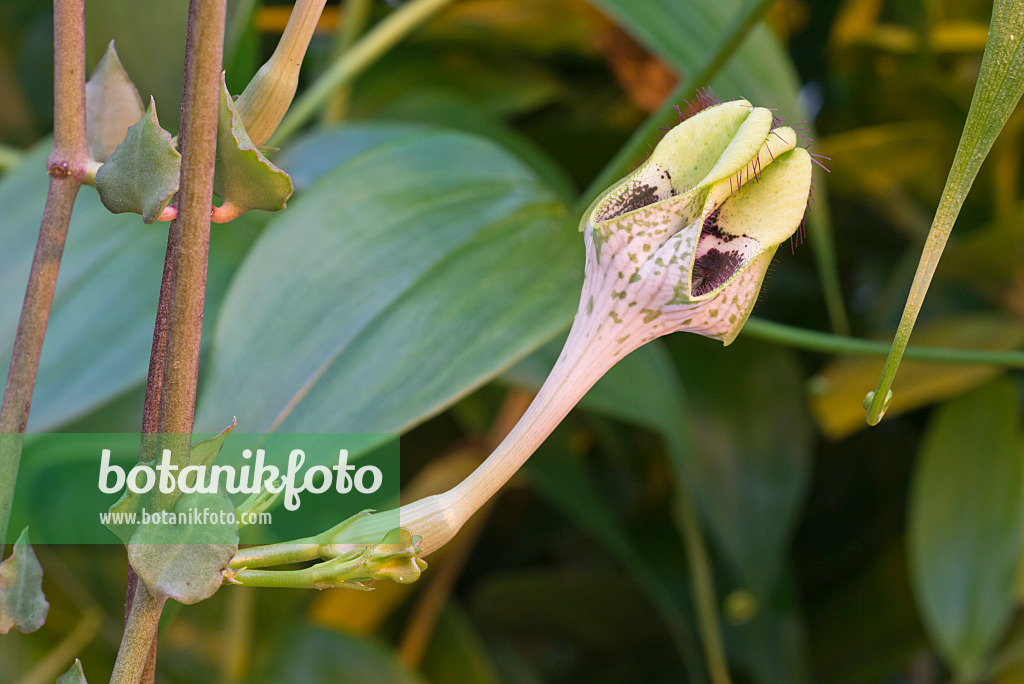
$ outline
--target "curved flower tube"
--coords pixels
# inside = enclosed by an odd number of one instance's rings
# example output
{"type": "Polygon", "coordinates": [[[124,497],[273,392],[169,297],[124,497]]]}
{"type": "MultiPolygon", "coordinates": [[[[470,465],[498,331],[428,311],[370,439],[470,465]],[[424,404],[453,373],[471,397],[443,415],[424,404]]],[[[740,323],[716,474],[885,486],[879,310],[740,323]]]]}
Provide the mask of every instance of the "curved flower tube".
{"type": "MultiPolygon", "coordinates": [[[[560,357],[526,413],[498,448],[463,482],[446,492],[401,507],[400,525],[420,537],[423,556],[446,544],[477,509],[506,483],[600,377],[625,355],[657,337],[683,330],[732,343],[754,307],[767,268],[778,246],[794,234],[802,222],[811,187],[811,159],[806,150],[796,147],[796,131],[786,127],[773,128],[773,113],[740,99],[710,107],[688,118],[667,133],[644,164],[597,199],[581,221],[586,247],[586,276],[577,313],[560,357]]],[[[370,543],[381,537],[383,519],[371,515],[320,541],[319,555],[328,559],[357,544],[370,543]]],[[[231,563],[237,567],[262,561],[261,549],[246,549],[231,563]]]]}

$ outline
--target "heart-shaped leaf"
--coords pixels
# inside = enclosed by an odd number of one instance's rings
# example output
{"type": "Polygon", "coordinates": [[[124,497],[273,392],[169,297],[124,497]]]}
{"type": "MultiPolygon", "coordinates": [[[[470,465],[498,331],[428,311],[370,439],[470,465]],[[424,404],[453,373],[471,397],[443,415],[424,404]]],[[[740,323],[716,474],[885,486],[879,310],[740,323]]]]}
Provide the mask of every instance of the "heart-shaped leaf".
{"type": "Polygon", "coordinates": [[[149,109],[137,123],[130,127],[124,138],[110,157],[96,173],[96,187],[104,206],[113,213],[137,213],[142,215],[144,222],[151,223],[160,215],[178,189],[181,155],[173,146],[170,134],[159,125],[155,103],[151,98],[149,109]]]}
{"type": "Polygon", "coordinates": [[[142,118],[145,112],[142,101],[136,88],[124,69],[111,40],[105,53],[86,84],[86,103],[87,137],[90,154],[95,161],[105,162],[125,137],[127,130],[142,118]]]}
{"type": "Polygon", "coordinates": [[[0,633],[6,634],[13,628],[26,634],[38,630],[44,623],[49,607],[41,588],[43,571],[30,544],[27,527],[15,542],[12,555],[0,565],[0,633]]]}
{"type": "Polygon", "coordinates": [[[252,142],[245,130],[225,83],[221,93],[217,148],[217,155],[214,188],[222,203],[215,215],[215,220],[229,220],[251,210],[277,211],[284,208],[293,191],[291,178],[267,159],[252,142]]]}

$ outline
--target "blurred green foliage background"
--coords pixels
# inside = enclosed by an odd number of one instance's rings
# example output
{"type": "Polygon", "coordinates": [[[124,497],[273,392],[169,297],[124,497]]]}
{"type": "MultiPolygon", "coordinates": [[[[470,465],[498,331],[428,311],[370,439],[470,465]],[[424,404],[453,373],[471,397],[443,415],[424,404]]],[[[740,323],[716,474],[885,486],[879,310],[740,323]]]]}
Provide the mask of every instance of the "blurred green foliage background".
{"type": "MultiPolygon", "coordinates": [[[[509,487],[411,586],[381,585],[375,592],[224,589],[201,605],[164,611],[157,682],[453,682],[706,681],[710,636],[720,631],[730,673],[737,682],[857,682],[1024,681],[1024,586],[1019,578],[1024,498],[1019,374],[992,367],[904,362],[883,424],[867,429],[860,400],[876,382],[882,358],[825,356],[741,336],[732,347],[678,333],[635,353],[604,378],[509,487]]],[[[284,420],[282,431],[402,431],[403,490],[408,501],[456,483],[493,447],[550,368],[578,300],[583,252],[573,208],[579,194],[685,74],[697,68],[740,3],[733,0],[458,0],[335,97],[320,122],[274,156],[297,184],[289,209],[214,227],[197,430],[218,430],[235,415],[246,433],[270,428],[309,369],[328,364],[326,378],[284,420]]],[[[819,175],[811,243],[831,230],[851,335],[890,340],[964,124],[984,49],[991,6],[978,0],[779,0],[711,83],[722,100],[743,96],[804,126],[832,173],[819,175]]],[[[29,430],[137,431],[166,228],[106,213],[89,187],[76,206],[29,430]]],[[[1024,345],[1021,176],[1023,113],[1017,110],[997,141],[962,211],[912,343],[1008,351],[1024,345]]],[[[6,366],[46,189],[43,167],[52,120],[52,7],[42,0],[0,0],[0,349],[6,366]]],[[[39,547],[51,615],[40,633],[0,639],[0,681],[17,681],[47,660],[81,657],[90,682],[107,678],[120,638],[126,563],[121,547],[39,547]]],[[[112,39],[144,99],[152,93],[169,130],[177,127],[187,2],[88,2],[89,68],[112,39]]],[[[809,330],[831,329],[813,243],[779,250],[754,315],[809,330]]],[[[229,86],[237,94],[276,44],[289,7],[231,2],[225,62],[229,86]]],[[[39,507],[64,486],[91,486],[91,463],[25,463],[19,481],[39,507]]],[[[331,4],[303,68],[307,85],[329,63],[346,8],[331,4]]],[[[395,9],[374,2],[371,24],[395,9]]]]}

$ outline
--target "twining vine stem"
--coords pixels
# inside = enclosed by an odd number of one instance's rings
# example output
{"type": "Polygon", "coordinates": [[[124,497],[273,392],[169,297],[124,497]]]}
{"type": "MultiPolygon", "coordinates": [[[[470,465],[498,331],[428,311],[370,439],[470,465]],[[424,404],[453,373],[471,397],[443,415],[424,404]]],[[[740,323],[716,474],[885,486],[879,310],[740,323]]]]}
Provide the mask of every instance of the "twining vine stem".
{"type": "Polygon", "coordinates": [[[47,171],[50,176],[49,188],[13,349],[0,416],[0,558],[3,553],[25,432],[55,288],[74,203],[89,161],[85,114],[85,43],[84,0],[56,0],[54,6],[54,116],[55,122],[54,147],[47,161],[47,171]]]}
{"type": "MultiPolygon", "coordinates": [[[[212,202],[226,5],[225,0],[190,0],[179,147],[182,157],[177,219],[171,223],[167,254],[155,328],[142,431],[167,436],[176,464],[183,467],[188,456],[194,414],[207,275],[210,227],[210,209],[212,202]]],[[[129,580],[130,603],[124,634],[111,681],[120,684],[151,680],[154,672],[155,635],[164,600],[151,595],[144,584],[133,576],[129,580]]],[[[173,506],[173,499],[153,497],[154,508],[173,506]]]]}

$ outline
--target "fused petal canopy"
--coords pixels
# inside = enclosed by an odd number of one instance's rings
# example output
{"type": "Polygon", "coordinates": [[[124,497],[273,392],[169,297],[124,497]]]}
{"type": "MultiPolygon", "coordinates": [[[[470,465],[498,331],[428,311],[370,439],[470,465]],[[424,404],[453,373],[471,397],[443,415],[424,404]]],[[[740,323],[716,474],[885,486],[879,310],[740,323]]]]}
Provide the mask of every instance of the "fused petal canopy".
{"type": "Polygon", "coordinates": [[[731,343],[753,309],[765,272],[777,247],[797,231],[807,205],[811,179],[811,159],[806,150],[796,147],[796,131],[787,127],[772,128],[773,117],[770,111],[740,99],[711,107],[687,119],[668,132],[645,163],[598,199],[584,218],[587,281],[579,315],[599,315],[619,327],[625,353],[651,339],[676,330],[686,330],[731,343]],[[639,319],[640,327],[624,324],[639,319]]]}

